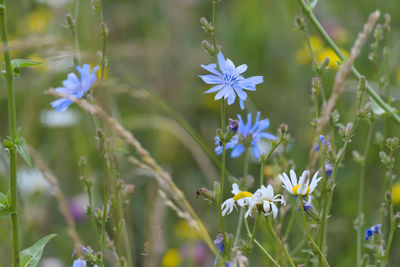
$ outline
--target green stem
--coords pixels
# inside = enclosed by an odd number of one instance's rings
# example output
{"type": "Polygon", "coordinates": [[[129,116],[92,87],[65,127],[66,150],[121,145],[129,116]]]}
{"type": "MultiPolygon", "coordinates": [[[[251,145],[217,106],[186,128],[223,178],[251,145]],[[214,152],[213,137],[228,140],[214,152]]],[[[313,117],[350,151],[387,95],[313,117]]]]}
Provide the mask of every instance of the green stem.
{"type": "MultiPolygon", "coordinates": [[[[339,58],[343,62],[346,58],[340,49],[330,37],[313,13],[311,8],[306,4],[304,0],[298,0],[299,3],[302,9],[326,43],[327,43],[339,58]]],[[[396,124],[400,125],[400,117],[396,113],[396,111],[379,96],[368,82],[366,82],[366,88],[365,88],[367,92],[370,96],[380,107],[386,111],[389,116],[393,119],[396,124]]],[[[352,71],[353,75],[359,80],[361,76],[358,70],[353,66],[352,71]]]]}
{"type": "Polygon", "coordinates": [[[373,130],[373,122],[371,122],[370,125],[369,129],[365,148],[363,156],[363,161],[361,162],[360,181],[359,189],[358,210],[357,220],[358,224],[356,229],[357,231],[357,266],[361,266],[362,238],[362,231],[363,221],[362,217],[363,217],[362,211],[363,207],[364,192],[365,174],[365,168],[366,170],[365,164],[366,158],[368,154],[369,149],[372,138],[373,130]]]}
{"type": "Polygon", "coordinates": [[[104,165],[105,171],[104,190],[103,211],[102,217],[101,230],[101,261],[103,266],[105,266],[105,259],[104,255],[106,239],[106,234],[105,236],[106,229],[106,225],[108,209],[107,204],[108,206],[108,196],[109,176],[109,170],[110,172],[108,160],[104,154],[104,165]]]}
{"type": "MultiPolygon", "coordinates": [[[[223,191],[224,185],[225,169],[225,165],[226,149],[225,142],[223,142],[221,163],[221,167],[220,188],[220,192],[218,204],[219,217],[220,221],[220,225],[225,245],[227,245],[226,240],[227,242],[224,226],[222,212],[221,206],[222,204],[223,191]]],[[[222,136],[225,136],[225,114],[224,99],[222,99],[221,102],[221,124],[222,136]]]]}
{"type": "MultiPolygon", "coordinates": [[[[326,174],[325,165],[325,148],[321,142],[320,138],[318,138],[319,145],[321,153],[321,164],[323,179],[323,207],[322,218],[321,227],[320,238],[320,242],[319,246],[321,251],[324,251],[324,240],[325,234],[324,236],[325,231],[327,214],[328,210],[328,187],[327,189],[328,182],[326,174]]],[[[321,266],[322,261],[322,257],[319,257],[319,262],[321,266]]]]}
{"type": "Polygon", "coordinates": [[[284,254],[286,255],[287,259],[289,262],[290,266],[295,267],[295,265],[288,252],[286,248],[286,245],[283,243],[282,242],[276,233],[270,221],[268,216],[265,217],[265,218],[267,225],[269,229],[276,241],[283,250],[284,254]]]}
{"type": "MultiPolygon", "coordinates": [[[[253,227],[252,234],[252,239],[250,240],[250,244],[252,244],[254,239],[255,231],[256,233],[256,228],[257,228],[260,215],[261,214],[258,214],[254,225],[253,227]]],[[[264,171],[264,165],[265,164],[261,163],[260,170],[260,187],[263,183],[264,171]]]]}
{"type": "Polygon", "coordinates": [[[79,15],[80,1],[81,0],[76,0],[75,3],[75,11],[74,24],[72,33],[74,37],[75,48],[76,56],[76,65],[79,65],[80,63],[80,52],[79,39],[77,23],[79,15]]]}
{"type": "MultiPolygon", "coordinates": [[[[0,0],[0,26],[2,43],[4,51],[3,55],[4,55],[5,72],[8,94],[8,106],[9,128],[9,134],[11,138],[14,138],[16,133],[16,118],[15,95],[13,88],[13,76],[11,64],[11,59],[8,44],[8,38],[6,18],[6,11],[5,0],[0,0]]],[[[15,147],[10,149],[10,185],[11,207],[10,207],[12,226],[13,259],[13,267],[19,267],[19,261],[20,263],[19,254],[20,249],[19,234],[19,219],[18,208],[17,189],[16,158],[17,156],[15,147]]]]}
{"type": "MultiPolygon", "coordinates": [[[[241,207],[240,210],[236,232],[234,243],[234,247],[236,247],[239,239],[242,225],[243,217],[243,207],[241,207]]],[[[249,150],[247,147],[245,150],[244,173],[244,177],[243,175],[244,181],[244,190],[247,190],[247,182],[248,170],[249,154],[249,150]]]]}
{"type": "MultiPolygon", "coordinates": [[[[212,0],[212,22],[213,30],[212,34],[213,44],[215,51],[218,51],[216,50],[217,48],[216,31],[216,6],[217,2],[216,0],[212,0]]],[[[217,54],[216,52],[215,57],[217,54]]]]}
{"type": "MultiPolygon", "coordinates": [[[[246,218],[245,221],[245,225],[247,232],[248,235],[265,255],[272,261],[275,266],[280,266],[266,250],[254,237],[254,233],[250,233],[250,230],[246,218]]],[[[257,218],[258,219],[259,217],[259,213],[257,218]]],[[[257,220],[256,221],[257,223],[257,220]]]]}
{"type": "Polygon", "coordinates": [[[308,227],[306,221],[305,215],[304,206],[302,202],[303,201],[302,198],[299,198],[299,203],[301,207],[303,220],[304,225],[306,233],[306,234],[308,238],[312,244],[314,248],[315,249],[317,250],[322,259],[325,264],[325,265],[329,267],[329,265],[325,257],[322,252],[313,240],[309,232],[308,227]]]}
{"type": "MultiPolygon", "coordinates": [[[[389,206],[390,227],[390,232],[384,256],[384,261],[382,263],[387,264],[393,237],[396,226],[394,221],[393,200],[394,199],[392,199],[389,206]]],[[[393,149],[390,149],[390,155],[389,160],[390,158],[388,177],[388,181],[389,187],[388,191],[392,194],[393,190],[392,186],[393,174],[393,149]]]]}

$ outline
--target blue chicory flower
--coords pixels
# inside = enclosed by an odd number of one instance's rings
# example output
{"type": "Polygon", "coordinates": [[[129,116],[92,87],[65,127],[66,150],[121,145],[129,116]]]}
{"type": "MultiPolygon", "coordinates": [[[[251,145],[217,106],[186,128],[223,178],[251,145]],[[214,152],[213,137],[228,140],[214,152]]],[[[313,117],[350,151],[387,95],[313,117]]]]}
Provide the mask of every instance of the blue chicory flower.
{"type": "MultiPolygon", "coordinates": [[[[96,73],[100,66],[95,66],[92,71],[89,64],[85,64],[81,67],[79,66],[75,67],[80,74],[80,79],[78,79],[75,73],[69,73],[66,80],[63,81],[63,87],[57,87],[56,91],[63,94],[66,94],[72,97],[78,98],[82,98],[85,94],[93,85],[96,79],[96,73]]],[[[51,102],[51,106],[57,110],[55,111],[64,111],[74,102],[67,98],[62,98],[55,101],[51,102]]]]}
{"type": "Polygon", "coordinates": [[[225,248],[223,235],[220,233],[218,234],[217,234],[216,238],[213,242],[217,249],[218,249],[218,253],[217,257],[216,257],[214,262],[214,266],[216,266],[218,262],[218,258],[221,252],[223,253],[225,248]]]}
{"type": "MultiPolygon", "coordinates": [[[[231,156],[232,158],[240,156],[245,150],[245,147],[249,147],[252,149],[254,156],[258,159],[261,153],[258,144],[261,138],[273,140],[277,138],[273,134],[262,132],[267,129],[270,124],[268,119],[260,120],[260,112],[258,112],[256,119],[252,126],[252,118],[251,113],[248,113],[247,118],[247,123],[245,124],[239,113],[238,116],[239,123],[238,134],[233,137],[230,142],[226,143],[226,149],[232,149],[231,156]]],[[[215,150],[217,154],[221,154],[223,147],[217,146],[215,150]]],[[[215,139],[215,144],[219,143],[219,139],[217,136],[215,139]]]]}
{"type": "MultiPolygon", "coordinates": [[[[329,141],[327,141],[323,135],[320,135],[320,141],[322,146],[329,146],[331,145],[329,141]]],[[[320,147],[319,148],[319,144],[318,141],[315,148],[315,152],[318,152],[320,147]]]]}
{"type": "Polygon", "coordinates": [[[224,246],[225,248],[224,242],[223,235],[219,233],[220,234],[217,234],[215,241],[214,239],[214,244],[217,248],[219,251],[220,252],[224,252],[224,246]]]}
{"type": "Polygon", "coordinates": [[[244,102],[247,98],[247,93],[243,90],[256,91],[256,85],[263,82],[263,76],[256,76],[245,78],[240,74],[244,73],[247,69],[247,65],[245,64],[235,67],[234,63],[229,59],[225,59],[222,53],[223,52],[219,52],[217,57],[218,61],[218,65],[219,71],[216,64],[202,65],[200,66],[215,75],[202,75],[198,76],[206,83],[215,85],[204,93],[211,93],[218,92],[215,97],[215,100],[218,100],[222,98],[227,99],[228,105],[233,104],[236,98],[236,94],[239,98],[239,101],[241,109],[244,110],[244,102]]]}
{"type": "Polygon", "coordinates": [[[333,164],[329,163],[325,163],[325,169],[326,177],[328,177],[332,174],[333,168],[333,164]]]}
{"type": "Polygon", "coordinates": [[[380,230],[382,226],[382,224],[378,224],[376,225],[375,225],[367,229],[365,233],[365,239],[367,240],[375,234],[380,234],[380,230]]]}
{"type": "MultiPolygon", "coordinates": [[[[71,267],[85,267],[87,266],[87,262],[86,261],[79,258],[73,262],[73,266],[71,267]]],[[[94,267],[98,267],[98,265],[96,264],[94,265],[92,266],[94,267]]]]}

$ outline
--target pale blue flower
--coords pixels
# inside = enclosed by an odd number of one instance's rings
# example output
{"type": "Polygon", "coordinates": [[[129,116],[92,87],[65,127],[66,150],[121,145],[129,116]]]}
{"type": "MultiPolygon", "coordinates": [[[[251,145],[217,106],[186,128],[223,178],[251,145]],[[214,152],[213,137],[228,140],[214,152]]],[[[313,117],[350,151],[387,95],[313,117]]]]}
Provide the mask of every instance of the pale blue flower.
{"type": "MultiPolygon", "coordinates": [[[[71,267],[85,267],[87,266],[87,262],[86,261],[79,258],[73,262],[73,266],[71,267]]],[[[94,267],[98,267],[98,265],[96,264],[94,265],[92,266],[94,267]]]]}
{"type": "Polygon", "coordinates": [[[244,78],[241,74],[247,70],[247,65],[245,64],[236,67],[230,59],[225,59],[222,53],[223,52],[219,52],[217,57],[218,59],[218,70],[216,64],[202,65],[200,66],[215,75],[200,75],[199,77],[206,83],[215,85],[204,93],[211,93],[218,92],[215,97],[215,100],[220,100],[223,96],[227,101],[229,105],[233,104],[236,98],[236,94],[239,98],[239,101],[241,109],[244,110],[244,102],[247,98],[247,93],[243,90],[256,91],[256,85],[263,82],[263,76],[255,76],[248,78],[244,78]]]}
{"type": "Polygon", "coordinates": [[[365,233],[365,239],[367,240],[375,234],[376,235],[380,234],[380,230],[382,226],[382,224],[379,224],[375,225],[367,229],[365,233]]]}
{"type": "MultiPolygon", "coordinates": [[[[329,147],[331,145],[329,141],[327,141],[323,135],[320,135],[320,141],[322,146],[326,146],[329,147]]],[[[318,141],[315,148],[315,152],[318,152],[320,148],[319,145],[318,141]]]]}
{"type": "Polygon", "coordinates": [[[71,267],[85,267],[87,266],[86,261],[81,259],[78,259],[73,262],[73,266],[71,267]]]}
{"type": "MultiPolygon", "coordinates": [[[[85,94],[93,85],[96,79],[96,73],[100,66],[95,66],[92,71],[89,64],[85,64],[81,67],[79,66],[75,67],[80,74],[80,79],[78,79],[75,73],[69,73],[66,80],[63,81],[63,87],[57,87],[56,91],[62,94],[66,94],[72,97],[78,98],[82,98],[85,94]]],[[[55,101],[51,102],[52,107],[56,109],[56,111],[64,111],[74,102],[67,98],[62,98],[55,101]]]]}
{"type": "MultiPolygon", "coordinates": [[[[258,143],[262,138],[273,140],[277,138],[272,134],[263,132],[268,128],[270,124],[268,119],[260,120],[260,112],[258,112],[256,119],[252,126],[252,118],[251,113],[248,113],[247,118],[247,123],[245,124],[240,114],[237,115],[239,122],[238,134],[233,137],[230,142],[226,144],[226,149],[232,148],[231,157],[237,157],[241,155],[245,150],[247,146],[252,149],[254,156],[258,159],[261,153],[259,148],[258,143]]],[[[215,150],[217,154],[221,154],[223,147],[217,146],[215,150]]],[[[220,138],[216,137],[215,139],[215,143],[218,144],[220,138]]]]}

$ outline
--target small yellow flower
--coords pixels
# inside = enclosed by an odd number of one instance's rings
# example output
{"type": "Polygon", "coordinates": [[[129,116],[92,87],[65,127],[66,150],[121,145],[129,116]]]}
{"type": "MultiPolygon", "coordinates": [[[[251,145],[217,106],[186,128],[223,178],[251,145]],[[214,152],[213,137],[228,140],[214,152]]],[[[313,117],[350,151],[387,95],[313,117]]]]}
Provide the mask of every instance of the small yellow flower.
{"type": "MultiPolygon", "coordinates": [[[[301,49],[299,49],[296,53],[295,58],[296,62],[300,64],[301,65],[305,65],[310,63],[312,58],[310,52],[307,41],[305,41],[301,49]]],[[[321,39],[316,36],[310,36],[310,40],[312,48],[314,52],[314,53],[318,53],[320,51],[324,48],[321,39]]]]}
{"type": "MultiPolygon", "coordinates": [[[[325,48],[316,55],[316,58],[318,62],[322,63],[325,59],[325,58],[329,58],[329,65],[327,65],[331,68],[336,69],[340,66],[341,61],[334,51],[330,48],[325,48]]],[[[343,50],[341,50],[345,57],[349,57],[349,53],[347,51],[343,50]]]]}
{"type": "Polygon", "coordinates": [[[182,258],[179,250],[177,249],[168,249],[164,256],[162,260],[161,267],[175,267],[180,266],[182,262],[182,258]]]}
{"type": "Polygon", "coordinates": [[[400,182],[397,182],[393,187],[392,189],[393,203],[395,205],[396,205],[400,204],[400,182]]]}

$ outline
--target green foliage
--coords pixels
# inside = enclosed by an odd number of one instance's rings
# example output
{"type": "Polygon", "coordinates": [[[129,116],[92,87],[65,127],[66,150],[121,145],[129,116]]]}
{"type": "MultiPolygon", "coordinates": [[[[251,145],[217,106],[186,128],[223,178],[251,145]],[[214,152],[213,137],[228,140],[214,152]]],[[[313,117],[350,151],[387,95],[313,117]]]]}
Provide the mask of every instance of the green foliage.
{"type": "Polygon", "coordinates": [[[21,251],[20,256],[20,267],[36,267],[38,264],[42,256],[44,248],[49,241],[57,235],[55,234],[51,234],[41,239],[31,247],[21,251]]]}
{"type": "Polygon", "coordinates": [[[0,218],[5,218],[11,215],[10,210],[10,205],[9,197],[8,193],[7,195],[5,194],[0,192],[0,218]]]}
{"type": "Polygon", "coordinates": [[[20,72],[20,68],[41,65],[44,63],[40,62],[23,59],[15,59],[11,60],[12,71],[15,76],[18,76],[20,72]]]}
{"type": "Polygon", "coordinates": [[[13,138],[9,136],[3,142],[4,146],[9,150],[11,149],[15,149],[21,157],[22,157],[29,167],[32,167],[32,164],[31,159],[28,152],[27,144],[25,140],[20,134],[21,128],[18,128],[15,137],[13,138]]]}

